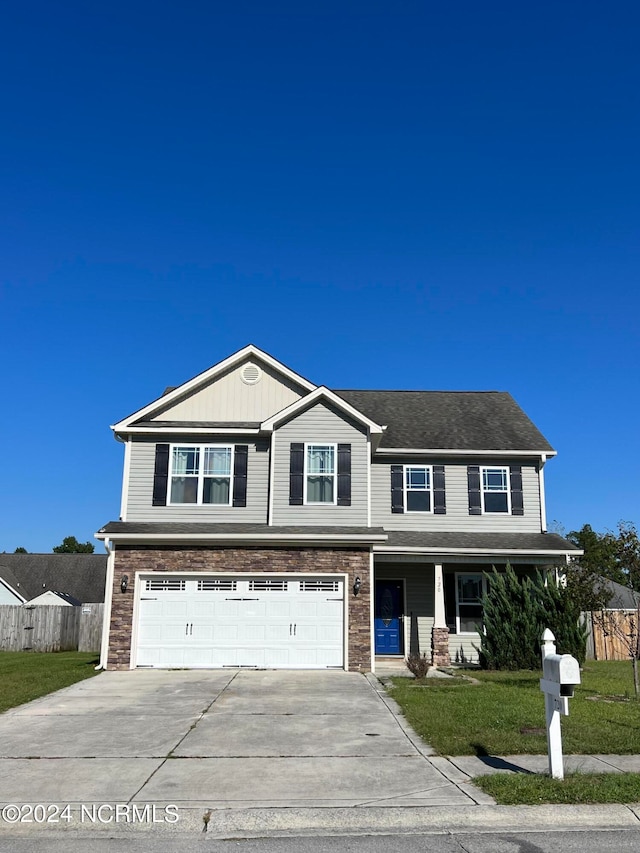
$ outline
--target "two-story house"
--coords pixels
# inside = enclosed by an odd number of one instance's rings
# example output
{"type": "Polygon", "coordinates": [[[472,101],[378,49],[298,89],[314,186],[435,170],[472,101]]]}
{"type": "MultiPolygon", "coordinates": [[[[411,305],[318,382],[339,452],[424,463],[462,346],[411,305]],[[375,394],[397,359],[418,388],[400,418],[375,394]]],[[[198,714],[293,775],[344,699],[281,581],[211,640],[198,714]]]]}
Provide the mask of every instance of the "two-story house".
{"type": "Polygon", "coordinates": [[[436,664],[477,660],[484,571],[510,563],[520,571],[565,562],[576,548],[560,536],[546,532],[543,466],[556,453],[507,392],[341,391],[315,385],[251,344],[112,426],[115,435],[124,445],[124,471],[120,520],[107,523],[97,534],[109,551],[102,664],[108,668],[199,667],[340,668],[363,671],[375,670],[375,658],[426,652],[436,664]]]}

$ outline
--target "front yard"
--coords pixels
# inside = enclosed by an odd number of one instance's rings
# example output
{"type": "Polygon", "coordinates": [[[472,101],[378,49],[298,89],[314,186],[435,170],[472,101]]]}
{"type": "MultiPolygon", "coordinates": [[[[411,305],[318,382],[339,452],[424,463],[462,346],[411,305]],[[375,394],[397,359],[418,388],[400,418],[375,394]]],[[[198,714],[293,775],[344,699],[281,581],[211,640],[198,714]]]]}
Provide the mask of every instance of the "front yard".
{"type": "MultiPolygon", "coordinates": [[[[545,727],[544,697],[539,688],[540,671],[493,672],[473,670],[459,673],[480,682],[474,683],[466,678],[444,679],[432,678],[422,681],[395,677],[390,692],[415,730],[441,755],[488,755],[545,754],[547,750],[545,727]]],[[[562,718],[562,739],[564,754],[640,754],[640,702],[634,700],[631,663],[624,661],[588,661],[582,673],[582,683],[569,703],[570,716],[562,718]]]]}
{"type": "Polygon", "coordinates": [[[27,652],[0,652],[0,713],[17,706],[97,674],[94,669],[98,662],[97,656],[93,653],[65,652],[49,653],[27,652]]]}

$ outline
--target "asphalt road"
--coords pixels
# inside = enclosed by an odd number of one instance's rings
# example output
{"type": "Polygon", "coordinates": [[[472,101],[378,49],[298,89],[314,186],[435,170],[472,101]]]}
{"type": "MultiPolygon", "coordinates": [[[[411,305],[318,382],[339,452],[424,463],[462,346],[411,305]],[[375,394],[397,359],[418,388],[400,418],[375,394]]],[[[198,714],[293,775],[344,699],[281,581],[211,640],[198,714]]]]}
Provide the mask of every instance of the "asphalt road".
{"type": "Polygon", "coordinates": [[[85,853],[88,849],[93,853],[186,853],[209,851],[213,853],[343,853],[443,853],[560,853],[636,853],[640,848],[640,827],[636,830],[589,830],[512,833],[439,834],[356,836],[311,836],[220,841],[200,834],[196,837],[175,836],[171,838],[161,834],[147,833],[116,838],[92,837],[83,833],[83,837],[71,837],[66,833],[43,836],[2,833],[0,837],[0,853],[85,853]]]}

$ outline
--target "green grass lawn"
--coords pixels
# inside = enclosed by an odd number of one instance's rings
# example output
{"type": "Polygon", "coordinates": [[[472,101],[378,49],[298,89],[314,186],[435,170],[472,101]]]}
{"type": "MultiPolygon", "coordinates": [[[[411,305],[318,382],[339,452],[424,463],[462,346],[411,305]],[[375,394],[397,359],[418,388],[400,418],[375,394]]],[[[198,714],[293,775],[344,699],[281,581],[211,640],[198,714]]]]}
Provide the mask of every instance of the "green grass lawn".
{"type": "Polygon", "coordinates": [[[575,773],[566,775],[564,780],[556,780],[540,774],[527,775],[523,774],[497,774],[479,777],[471,781],[491,796],[501,805],[538,805],[543,803],[564,804],[640,803],[640,774],[628,773],[585,774],[575,773]]]}
{"type": "MultiPolygon", "coordinates": [[[[473,684],[464,679],[428,679],[421,682],[412,679],[395,678],[390,692],[415,730],[441,755],[476,755],[545,754],[547,750],[545,727],[544,697],[539,688],[540,671],[492,672],[475,670],[466,672],[481,683],[473,684]]],[[[569,703],[570,715],[562,718],[562,740],[564,754],[640,754],[640,703],[634,700],[631,663],[625,661],[587,662],[582,673],[582,683],[569,703]]]]}
{"type": "Polygon", "coordinates": [[[98,663],[98,657],[93,653],[66,652],[50,653],[26,652],[0,652],[0,712],[40,697],[96,674],[94,668],[98,663]]]}

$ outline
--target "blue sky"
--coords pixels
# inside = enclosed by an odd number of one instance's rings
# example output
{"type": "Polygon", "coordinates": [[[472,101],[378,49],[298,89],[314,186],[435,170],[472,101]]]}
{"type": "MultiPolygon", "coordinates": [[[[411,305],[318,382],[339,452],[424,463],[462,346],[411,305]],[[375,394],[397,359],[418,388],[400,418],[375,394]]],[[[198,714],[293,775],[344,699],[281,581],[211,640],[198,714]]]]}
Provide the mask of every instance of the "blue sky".
{"type": "Polygon", "coordinates": [[[122,453],[108,426],[251,341],[312,380],[330,387],[509,390],[559,452],[547,468],[548,516],[571,530],[589,522],[596,530],[613,529],[620,518],[640,521],[638,494],[640,198],[640,60],[637,44],[640,8],[636,2],[393,2],[118,2],[24,2],[5,7],[0,35],[1,116],[0,151],[0,300],[4,467],[0,492],[0,550],[48,551],[70,533],[85,542],[103,524],[118,517],[122,453]]]}

